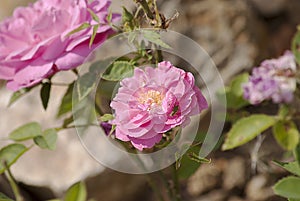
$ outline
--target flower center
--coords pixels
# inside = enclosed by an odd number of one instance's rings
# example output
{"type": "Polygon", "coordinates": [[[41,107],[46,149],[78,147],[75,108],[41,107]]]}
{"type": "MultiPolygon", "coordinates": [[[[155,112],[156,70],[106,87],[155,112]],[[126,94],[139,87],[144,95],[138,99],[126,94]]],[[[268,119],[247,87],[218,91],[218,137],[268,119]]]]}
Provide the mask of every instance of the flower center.
{"type": "Polygon", "coordinates": [[[162,93],[158,91],[151,89],[145,92],[140,94],[139,97],[138,101],[145,106],[146,106],[148,111],[152,109],[152,107],[156,106],[160,106],[162,103],[164,97],[162,93]]]}

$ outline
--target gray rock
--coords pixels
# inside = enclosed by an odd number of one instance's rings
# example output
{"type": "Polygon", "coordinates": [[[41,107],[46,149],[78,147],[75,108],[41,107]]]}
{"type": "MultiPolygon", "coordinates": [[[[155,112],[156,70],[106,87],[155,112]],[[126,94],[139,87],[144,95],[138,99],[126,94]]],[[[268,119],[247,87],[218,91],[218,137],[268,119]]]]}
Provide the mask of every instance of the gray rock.
{"type": "Polygon", "coordinates": [[[187,186],[187,190],[191,195],[196,196],[197,196],[203,193],[216,188],[222,183],[221,178],[222,170],[224,166],[225,161],[221,160],[217,161],[216,161],[211,164],[205,164],[201,165],[199,169],[196,172],[188,181],[187,186]]]}
{"type": "Polygon", "coordinates": [[[94,199],[98,201],[102,200],[107,201],[119,201],[123,200],[130,201],[138,201],[142,200],[145,201],[150,200],[151,195],[151,191],[150,191],[147,183],[146,176],[142,175],[134,175],[119,173],[115,171],[110,170],[106,170],[97,176],[89,178],[86,181],[88,192],[89,197],[94,199]]]}
{"type": "Polygon", "coordinates": [[[248,199],[254,201],[263,201],[268,199],[275,195],[270,185],[268,185],[269,179],[268,181],[268,176],[263,174],[259,174],[261,175],[254,176],[247,185],[246,188],[246,194],[248,199]]]}
{"type": "Polygon", "coordinates": [[[227,196],[228,196],[228,193],[226,191],[222,190],[214,190],[209,193],[194,200],[192,201],[225,201],[227,196]]]}
{"type": "Polygon", "coordinates": [[[250,0],[259,11],[262,15],[267,16],[265,17],[273,16],[280,13],[281,12],[287,9],[288,4],[291,3],[287,0],[250,0]]]}
{"type": "Polygon", "coordinates": [[[236,187],[240,189],[242,189],[243,188],[246,181],[246,170],[245,163],[244,159],[240,157],[236,157],[228,161],[227,165],[224,171],[223,178],[223,187],[228,190],[230,190],[236,187]]]}
{"type": "Polygon", "coordinates": [[[227,200],[230,201],[247,201],[239,197],[235,196],[231,197],[227,200]]]}

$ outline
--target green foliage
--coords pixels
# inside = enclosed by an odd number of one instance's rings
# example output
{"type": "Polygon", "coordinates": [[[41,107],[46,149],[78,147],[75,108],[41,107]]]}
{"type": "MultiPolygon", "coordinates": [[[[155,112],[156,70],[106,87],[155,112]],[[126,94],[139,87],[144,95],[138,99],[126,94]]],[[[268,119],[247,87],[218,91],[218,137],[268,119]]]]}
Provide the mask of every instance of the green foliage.
{"type": "Polygon", "coordinates": [[[289,172],[297,176],[300,176],[300,167],[296,161],[294,162],[285,163],[276,161],[274,161],[275,164],[283,168],[289,172]]]}
{"type": "Polygon", "coordinates": [[[283,104],[282,105],[281,104],[278,112],[278,116],[283,120],[285,120],[289,113],[290,113],[290,109],[287,105],[283,104]]]}
{"type": "Polygon", "coordinates": [[[200,149],[199,147],[194,147],[187,150],[187,152],[181,157],[177,157],[176,155],[176,162],[177,174],[179,179],[186,179],[193,175],[199,167],[200,165],[200,163],[190,159],[189,154],[190,153],[194,151],[194,152],[198,153],[200,149]]]}
{"type": "Polygon", "coordinates": [[[72,35],[83,30],[88,28],[92,26],[88,23],[84,23],[82,24],[77,28],[73,30],[66,35],[67,37],[72,35]]]}
{"type": "Polygon", "coordinates": [[[300,165],[300,143],[298,143],[298,144],[294,150],[294,155],[296,162],[297,160],[299,167],[300,165]]]}
{"type": "Polygon", "coordinates": [[[62,128],[66,128],[68,125],[72,124],[74,120],[73,115],[70,115],[70,116],[64,119],[63,123],[62,128]]]}
{"type": "Polygon", "coordinates": [[[231,82],[229,86],[225,88],[225,94],[219,93],[217,93],[217,95],[221,101],[225,99],[221,96],[226,96],[227,107],[230,108],[235,109],[239,109],[249,104],[243,97],[243,91],[242,84],[247,82],[249,78],[249,74],[248,73],[244,73],[234,78],[231,82]]]}
{"type": "Polygon", "coordinates": [[[206,159],[206,158],[199,157],[199,155],[194,152],[189,153],[188,155],[190,159],[199,163],[209,163],[212,161],[210,159],[206,159]]]}
{"type": "Polygon", "coordinates": [[[93,28],[93,30],[91,38],[89,42],[89,47],[91,47],[92,46],[96,36],[98,28],[99,28],[99,25],[94,25],[93,28]]]}
{"type": "Polygon", "coordinates": [[[6,164],[8,168],[9,167],[17,161],[19,157],[23,155],[28,149],[28,148],[21,144],[14,143],[4,147],[0,150],[0,174],[2,174],[6,169],[5,163],[6,164]]]}
{"type": "Polygon", "coordinates": [[[99,23],[100,23],[99,17],[95,14],[97,13],[92,12],[94,11],[92,10],[88,8],[89,9],[87,9],[90,14],[91,15],[93,20],[99,23]]]}
{"type": "Polygon", "coordinates": [[[71,111],[72,109],[72,98],[74,85],[74,81],[72,84],[70,84],[66,92],[65,93],[60,105],[59,108],[57,115],[57,117],[60,117],[65,114],[71,111]]]}
{"type": "Polygon", "coordinates": [[[114,119],[114,118],[112,114],[105,114],[101,116],[100,119],[101,122],[106,122],[114,119]]]}
{"type": "Polygon", "coordinates": [[[133,14],[130,12],[124,7],[123,8],[122,19],[124,27],[125,32],[126,31],[130,31],[129,32],[134,30],[135,27],[134,18],[133,14]]]}
{"type": "Polygon", "coordinates": [[[229,132],[226,137],[225,142],[222,147],[223,150],[229,150],[235,148],[244,144],[255,138],[258,135],[272,126],[276,123],[276,119],[274,117],[266,115],[260,114],[256,114],[258,115],[253,115],[241,119],[235,123],[229,132]]]}
{"type": "Polygon", "coordinates": [[[300,135],[296,126],[295,123],[291,122],[287,122],[279,121],[273,126],[273,134],[279,145],[281,145],[284,149],[288,150],[292,150],[296,148],[296,147],[299,142],[299,135],[300,135]]]}
{"type": "Polygon", "coordinates": [[[286,198],[293,199],[300,199],[300,190],[299,192],[300,186],[300,178],[298,177],[291,176],[283,179],[276,183],[273,189],[275,193],[276,194],[286,198]]]}
{"type": "Polygon", "coordinates": [[[18,91],[13,93],[9,101],[8,106],[9,107],[19,99],[28,93],[32,88],[24,88],[18,91]]]}
{"type": "Polygon", "coordinates": [[[133,75],[134,65],[131,63],[127,61],[116,61],[108,68],[110,69],[109,72],[105,72],[102,76],[103,79],[110,81],[119,81],[125,77],[128,77],[133,75]]]}
{"type": "Polygon", "coordinates": [[[122,6],[123,10],[122,17],[123,23],[130,22],[134,19],[134,18],[133,14],[126,9],[127,8],[123,6],[123,8],[122,6]]]}
{"type": "Polygon", "coordinates": [[[94,89],[96,80],[96,74],[91,72],[89,72],[79,77],[76,83],[76,85],[78,96],[79,101],[83,99],[94,89]]]}
{"type": "Polygon", "coordinates": [[[23,141],[31,139],[37,136],[42,135],[42,130],[40,125],[36,122],[32,122],[27,124],[26,124],[16,129],[9,134],[9,139],[16,141],[23,141]]]}
{"type": "Polygon", "coordinates": [[[296,61],[298,64],[299,66],[300,64],[300,30],[298,26],[298,31],[295,35],[292,42],[292,48],[291,48],[296,59],[296,61]]]}
{"type": "Polygon", "coordinates": [[[202,163],[209,163],[210,161],[210,160],[203,158],[199,157],[198,154],[200,150],[200,145],[196,146],[194,146],[190,147],[182,157],[179,157],[175,156],[176,158],[176,164],[177,174],[180,180],[181,179],[186,179],[193,175],[197,170],[202,163]]]}
{"type": "Polygon", "coordinates": [[[84,183],[83,182],[80,182],[76,183],[69,188],[65,196],[65,197],[64,201],[85,201],[87,200],[87,196],[86,187],[84,183]]]}
{"type": "Polygon", "coordinates": [[[160,46],[164,48],[171,49],[171,47],[163,41],[162,40],[160,34],[154,31],[148,30],[141,30],[141,32],[144,38],[148,41],[156,45],[160,46]]]}
{"type": "Polygon", "coordinates": [[[39,146],[40,148],[44,149],[55,150],[56,146],[57,136],[57,131],[54,129],[48,129],[43,132],[43,135],[35,137],[34,140],[35,144],[39,146]]]}
{"type": "Polygon", "coordinates": [[[47,109],[50,96],[51,87],[51,83],[43,83],[40,93],[40,95],[42,102],[43,108],[46,110],[47,109]]]}
{"type": "Polygon", "coordinates": [[[7,196],[0,192],[0,201],[13,201],[13,200],[7,197],[7,196]]]}

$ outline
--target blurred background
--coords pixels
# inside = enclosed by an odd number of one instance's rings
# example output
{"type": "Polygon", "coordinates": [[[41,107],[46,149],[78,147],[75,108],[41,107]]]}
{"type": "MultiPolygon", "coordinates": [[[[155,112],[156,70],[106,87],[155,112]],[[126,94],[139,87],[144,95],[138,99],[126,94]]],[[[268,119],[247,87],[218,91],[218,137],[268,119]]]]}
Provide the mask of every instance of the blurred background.
{"type": "MultiPolygon", "coordinates": [[[[264,59],[281,55],[285,50],[290,49],[290,42],[296,30],[296,26],[300,21],[300,0],[158,0],[159,7],[167,17],[171,17],[177,10],[180,14],[179,18],[171,24],[170,29],[184,34],[198,42],[210,55],[220,71],[225,83],[229,82],[234,75],[247,71],[258,64],[264,59]]],[[[41,150],[35,147],[26,154],[13,166],[12,170],[17,180],[21,182],[24,189],[35,197],[33,200],[45,200],[54,196],[60,196],[71,185],[80,180],[86,179],[89,196],[96,200],[113,201],[124,201],[155,200],[144,176],[121,174],[111,170],[107,170],[91,158],[81,145],[74,130],[60,132],[56,151],[41,150]]],[[[267,162],[274,158],[280,158],[282,151],[268,136],[258,153],[253,153],[254,142],[236,150],[224,153],[218,152],[208,157],[212,158],[212,164],[202,165],[195,175],[182,183],[185,200],[198,201],[278,201],[285,199],[274,196],[271,187],[276,180],[284,175],[282,171],[277,169],[267,162]],[[257,172],[250,171],[254,161],[257,166],[257,172]]],[[[43,110],[39,97],[39,90],[35,90],[7,109],[7,104],[12,93],[6,90],[3,82],[0,82],[0,148],[9,142],[4,139],[11,130],[27,122],[37,121],[48,127],[59,125],[59,121],[55,119],[56,109],[66,89],[59,87],[55,87],[47,111],[43,110]]],[[[10,16],[14,8],[33,2],[29,0],[1,0],[0,7],[0,19],[10,16]]],[[[133,7],[131,0],[113,0],[112,10],[121,12],[121,6],[133,7]]],[[[0,191],[10,193],[5,180],[0,177],[0,191]]],[[[60,73],[61,79],[68,77],[69,73],[60,73]]]]}

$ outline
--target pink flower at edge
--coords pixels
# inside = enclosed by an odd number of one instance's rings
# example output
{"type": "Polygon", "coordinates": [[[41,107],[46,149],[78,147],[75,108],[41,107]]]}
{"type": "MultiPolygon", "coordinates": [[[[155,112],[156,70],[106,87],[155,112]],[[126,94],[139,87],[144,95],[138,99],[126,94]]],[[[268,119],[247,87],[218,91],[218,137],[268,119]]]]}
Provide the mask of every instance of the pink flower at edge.
{"type": "MultiPolygon", "coordinates": [[[[7,88],[16,91],[22,88],[33,86],[48,77],[59,71],[72,69],[83,63],[92,50],[102,44],[113,31],[107,22],[108,10],[110,4],[110,0],[95,0],[89,4],[87,0],[40,0],[26,7],[19,7],[14,11],[13,16],[0,23],[0,79],[7,80],[7,88]],[[89,43],[92,33],[92,27],[82,30],[69,36],[66,35],[84,23],[88,23],[92,25],[98,24],[92,18],[89,9],[98,16],[100,24],[93,45],[89,48],[89,43]]],[[[112,22],[119,19],[118,15],[113,14],[112,22]]]]}
{"type": "Polygon", "coordinates": [[[272,100],[273,103],[288,103],[292,101],[294,97],[294,92],[296,88],[296,80],[293,74],[295,74],[296,70],[296,62],[293,53],[290,51],[286,51],[284,55],[276,59],[271,59],[263,61],[259,67],[254,68],[248,82],[243,86],[244,92],[244,98],[254,105],[258,104],[266,100],[272,100]]]}
{"type": "Polygon", "coordinates": [[[115,118],[112,123],[116,125],[115,135],[118,140],[125,141],[130,141],[134,147],[140,150],[152,147],[162,139],[162,134],[177,126],[185,126],[189,124],[191,116],[199,114],[203,110],[209,107],[207,102],[200,90],[195,84],[193,75],[173,66],[170,62],[165,61],[158,64],[158,68],[146,67],[144,70],[136,68],[132,77],[121,80],[121,86],[111,104],[115,112],[115,118]]]}

